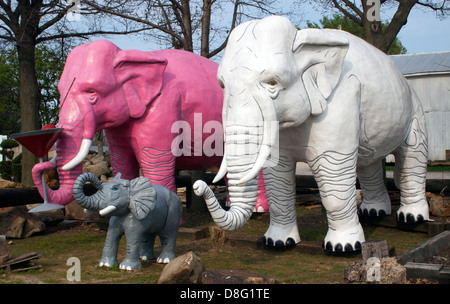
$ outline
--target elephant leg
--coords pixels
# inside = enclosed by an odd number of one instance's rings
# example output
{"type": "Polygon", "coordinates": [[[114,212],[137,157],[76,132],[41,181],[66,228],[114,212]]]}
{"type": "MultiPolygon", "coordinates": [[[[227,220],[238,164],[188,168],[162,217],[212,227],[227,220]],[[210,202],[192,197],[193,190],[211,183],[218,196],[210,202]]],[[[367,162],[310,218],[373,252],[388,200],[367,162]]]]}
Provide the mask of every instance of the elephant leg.
{"type": "Polygon", "coordinates": [[[103,250],[102,257],[99,263],[99,266],[112,267],[118,265],[117,258],[117,253],[118,247],[120,240],[124,233],[120,220],[116,217],[111,217],[109,222],[109,226],[103,250]]]}
{"type": "Polygon", "coordinates": [[[262,170],[261,170],[259,174],[258,183],[258,191],[257,202],[255,206],[254,212],[268,212],[269,210],[266,192],[264,180],[264,176],[262,170]]]}
{"type": "Polygon", "coordinates": [[[131,180],[139,176],[139,165],[136,159],[135,154],[133,150],[130,145],[131,140],[129,136],[122,134],[122,128],[116,128],[112,129],[105,129],[105,133],[109,143],[110,152],[111,160],[111,165],[113,170],[113,174],[115,175],[120,172],[123,179],[127,179],[131,180]]]}
{"type": "Polygon", "coordinates": [[[391,202],[384,183],[382,161],[378,161],[370,165],[357,168],[357,175],[361,186],[363,197],[363,201],[360,207],[362,215],[367,216],[382,216],[391,214],[391,202]]]}
{"type": "Polygon", "coordinates": [[[134,229],[136,227],[132,225],[125,230],[126,243],[126,256],[124,260],[120,264],[119,268],[125,270],[134,270],[141,269],[142,265],[140,261],[140,252],[139,247],[143,234],[141,231],[134,229]]]}
{"type": "Polygon", "coordinates": [[[171,150],[160,150],[148,147],[141,149],[138,155],[138,160],[140,164],[143,176],[150,179],[152,183],[158,184],[164,186],[170,190],[176,193],[175,179],[174,177],[175,159],[176,159],[171,150]]]}
{"type": "Polygon", "coordinates": [[[353,152],[347,153],[341,153],[333,151],[326,151],[308,162],[319,188],[322,202],[326,211],[328,223],[328,230],[324,242],[325,249],[328,251],[351,251],[361,249],[361,245],[364,241],[364,234],[357,215],[356,194],[356,174],[357,148],[353,152]]]}
{"type": "Polygon", "coordinates": [[[395,184],[400,190],[401,200],[401,204],[396,214],[398,222],[413,222],[429,220],[429,209],[425,195],[427,164],[427,144],[426,131],[423,118],[419,119],[415,117],[412,122],[410,133],[408,137],[394,152],[395,159],[394,178],[395,184]]]}
{"type": "Polygon", "coordinates": [[[272,167],[267,167],[263,169],[264,173],[264,178],[266,189],[266,193],[269,206],[270,216],[270,225],[264,236],[264,243],[269,246],[283,247],[284,246],[293,246],[301,241],[298,230],[297,221],[295,201],[296,192],[295,191],[295,162],[291,159],[281,154],[277,165],[272,167]]]}
{"type": "Polygon", "coordinates": [[[175,254],[174,250],[175,251],[177,235],[177,229],[174,230],[176,231],[167,232],[169,231],[164,231],[159,235],[162,249],[160,254],[156,261],[159,263],[164,263],[164,264],[168,263],[176,257],[175,254]]]}
{"type": "Polygon", "coordinates": [[[155,233],[152,233],[148,234],[144,234],[144,236],[142,240],[141,241],[140,248],[141,246],[140,252],[140,256],[141,260],[147,261],[150,260],[157,258],[156,257],[154,253],[154,246],[156,235],[155,233]]]}

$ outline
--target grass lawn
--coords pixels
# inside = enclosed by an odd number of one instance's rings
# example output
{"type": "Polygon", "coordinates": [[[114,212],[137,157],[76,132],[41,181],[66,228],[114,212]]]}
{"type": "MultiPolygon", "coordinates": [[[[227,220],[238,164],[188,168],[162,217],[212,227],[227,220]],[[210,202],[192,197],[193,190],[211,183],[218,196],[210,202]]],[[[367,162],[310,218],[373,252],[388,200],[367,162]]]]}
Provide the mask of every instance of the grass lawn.
{"type": "MultiPolygon", "coordinates": [[[[33,263],[42,265],[42,269],[11,273],[0,270],[0,283],[52,283],[61,284],[72,283],[67,280],[66,275],[71,265],[67,266],[67,260],[71,257],[78,257],[81,262],[81,283],[87,284],[102,283],[126,283],[141,284],[156,283],[164,266],[154,262],[144,262],[142,270],[128,272],[115,268],[111,269],[98,267],[106,234],[106,231],[98,229],[95,224],[82,224],[73,228],[23,239],[14,239],[10,245],[11,253],[15,255],[36,251],[42,256],[33,263]]],[[[213,242],[208,238],[195,241],[179,238],[177,242],[176,254],[180,255],[192,251],[201,258],[207,270],[220,270],[231,269],[256,271],[263,275],[272,276],[284,283],[343,283],[342,274],[345,267],[354,262],[361,260],[361,255],[345,256],[331,256],[323,254],[311,254],[301,253],[295,250],[258,250],[213,242]]],[[[377,227],[365,227],[366,240],[386,239],[389,246],[394,246],[397,254],[421,243],[427,239],[427,234],[402,231],[396,229],[377,227]]],[[[320,207],[311,208],[300,206],[298,210],[300,235],[303,241],[323,241],[327,228],[325,215],[320,207]]],[[[262,236],[269,225],[264,221],[252,219],[238,231],[228,233],[229,235],[262,236]]],[[[214,225],[207,214],[184,212],[184,224],[190,227],[214,225]]],[[[125,237],[120,244],[118,257],[119,263],[125,256],[125,237]]],[[[157,241],[156,251],[158,254],[160,247],[157,241]]]]}

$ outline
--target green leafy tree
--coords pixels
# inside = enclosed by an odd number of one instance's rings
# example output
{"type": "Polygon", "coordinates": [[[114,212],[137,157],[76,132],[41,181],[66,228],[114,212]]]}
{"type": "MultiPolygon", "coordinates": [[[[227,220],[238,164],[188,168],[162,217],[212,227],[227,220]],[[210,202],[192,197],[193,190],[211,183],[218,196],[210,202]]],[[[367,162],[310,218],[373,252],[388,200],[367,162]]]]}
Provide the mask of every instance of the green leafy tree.
{"type": "MultiPolygon", "coordinates": [[[[59,94],[57,88],[58,82],[64,68],[65,56],[62,51],[58,51],[46,45],[41,45],[36,48],[35,54],[36,66],[36,73],[38,82],[39,96],[39,123],[41,126],[47,124],[57,124],[59,106],[59,94]]],[[[7,49],[0,56],[0,134],[7,135],[21,131],[21,119],[19,101],[19,73],[17,53],[13,50],[7,49]]]]}
{"type": "Polygon", "coordinates": [[[58,119],[59,105],[59,100],[60,98],[57,86],[63,70],[66,56],[62,52],[49,47],[38,46],[35,53],[36,61],[36,71],[38,80],[38,84],[40,92],[40,104],[39,111],[40,125],[52,124],[56,124],[58,119]]]}
{"type": "Polygon", "coordinates": [[[0,56],[0,134],[5,135],[9,135],[13,133],[20,132],[20,109],[18,100],[19,92],[18,65],[16,52],[10,50],[5,50],[0,56]]]}
{"type": "Polygon", "coordinates": [[[4,140],[0,143],[1,153],[3,155],[3,159],[0,163],[0,175],[2,179],[10,180],[14,179],[16,180],[21,177],[15,176],[14,175],[12,171],[14,154],[13,148],[15,148],[19,146],[18,142],[12,139],[8,139],[4,140]]]}
{"type": "MultiPolygon", "coordinates": [[[[307,20],[307,28],[321,28],[340,29],[351,33],[363,39],[366,39],[365,34],[365,29],[348,17],[341,15],[337,14],[333,14],[332,17],[324,16],[320,21],[319,19],[319,24],[307,20]]],[[[387,54],[391,55],[396,54],[403,54],[407,53],[407,49],[403,46],[400,40],[396,37],[393,42],[390,46],[388,50],[387,54]]],[[[381,22],[382,32],[388,25],[388,21],[381,22]]]]}
{"type": "MultiPolygon", "coordinates": [[[[21,115],[21,131],[27,131],[39,129],[40,100],[41,101],[36,69],[35,52],[37,46],[44,42],[59,41],[66,39],[78,38],[83,39],[93,35],[118,34],[136,33],[147,29],[146,27],[130,29],[125,22],[104,17],[101,13],[93,9],[80,6],[82,1],[50,0],[21,0],[17,1],[5,0],[0,0],[0,38],[1,46],[8,45],[13,46],[18,53],[19,91],[19,100],[21,115]]],[[[30,151],[24,149],[22,161],[23,184],[32,185],[31,169],[38,160],[30,151]]]]}

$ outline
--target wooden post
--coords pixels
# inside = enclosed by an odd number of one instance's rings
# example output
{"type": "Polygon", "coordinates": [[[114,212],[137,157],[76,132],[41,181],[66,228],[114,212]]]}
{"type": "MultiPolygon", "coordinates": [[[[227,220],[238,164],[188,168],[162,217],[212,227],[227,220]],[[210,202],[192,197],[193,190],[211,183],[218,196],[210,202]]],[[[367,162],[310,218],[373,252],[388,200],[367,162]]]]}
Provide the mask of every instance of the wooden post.
{"type": "Polygon", "coordinates": [[[363,263],[366,263],[368,259],[372,257],[376,257],[381,260],[381,259],[385,257],[389,257],[389,251],[388,247],[387,242],[386,240],[374,240],[372,241],[367,241],[362,244],[362,255],[363,263]]]}

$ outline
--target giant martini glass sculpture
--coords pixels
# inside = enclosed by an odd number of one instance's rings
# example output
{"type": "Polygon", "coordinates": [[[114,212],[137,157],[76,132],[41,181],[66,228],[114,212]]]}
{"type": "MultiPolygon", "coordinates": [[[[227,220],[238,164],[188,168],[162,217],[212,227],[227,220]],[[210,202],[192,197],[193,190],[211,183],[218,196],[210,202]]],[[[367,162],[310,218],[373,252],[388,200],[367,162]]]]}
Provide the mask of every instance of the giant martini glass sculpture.
{"type": "MultiPolygon", "coordinates": [[[[11,135],[11,137],[17,141],[29,150],[39,158],[40,163],[42,163],[45,156],[61,134],[62,128],[57,128],[53,126],[46,125],[40,130],[17,133],[11,135]]],[[[28,212],[35,212],[46,211],[63,208],[65,207],[62,205],[53,204],[48,202],[46,192],[46,187],[45,176],[42,172],[42,184],[44,204],[32,209],[28,212]]]]}

